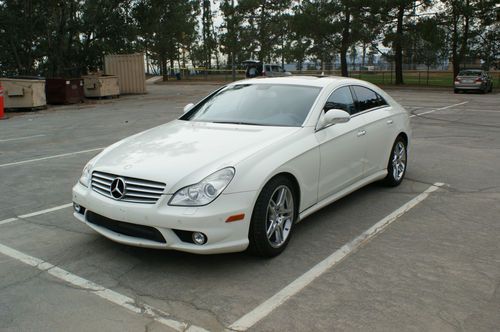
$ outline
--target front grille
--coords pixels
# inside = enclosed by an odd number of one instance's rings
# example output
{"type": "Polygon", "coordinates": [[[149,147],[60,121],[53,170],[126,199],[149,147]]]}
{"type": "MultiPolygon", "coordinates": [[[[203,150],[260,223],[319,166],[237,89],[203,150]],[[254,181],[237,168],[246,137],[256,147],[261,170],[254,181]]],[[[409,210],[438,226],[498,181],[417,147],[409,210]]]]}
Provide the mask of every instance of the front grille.
{"type": "Polygon", "coordinates": [[[103,227],[117,233],[137,238],[140,238],[162,243],[166,243],[166,241],[162,235],[160,231],[153,227],[129,223],[116,220],[108,218],[88,210],[87,211],[86,216],[86,220],[90,223],[103,227]]]}
{"type": "Polygon", "coordinates": [[[139,203],[152,204],[156,203],[163,193],[165,189],[165,185],[164,183],[134,178],[120,176],[108,173],[94,171],[92,174],[92,178],[91,183],[92,189],[98,193],[110,198],[115,199],[111,194],[111,183],[117,178],[123,179],[125,183],[125,192],[123,197],[117,200],[135,203],[139,203]]]}

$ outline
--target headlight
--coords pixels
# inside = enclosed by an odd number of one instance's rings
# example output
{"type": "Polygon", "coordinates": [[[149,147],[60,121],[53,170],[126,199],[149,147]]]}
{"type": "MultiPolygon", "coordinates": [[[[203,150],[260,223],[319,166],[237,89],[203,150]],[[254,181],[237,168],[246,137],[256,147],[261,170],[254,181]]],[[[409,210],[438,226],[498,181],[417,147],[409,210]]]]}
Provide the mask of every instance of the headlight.
{"type": "Polygon", "coordinates": [[[90,161],[89,163],[87,163],[82,172],[82,174],[79,180],[80,183],[86,187],[89,187],[90,183],[91,175],[91,169],[93,165],[90,161]]]}
{"type": "Polygon", "coordinates": [[[228,167],[214,173],[204,179],[198,183],[183,188],[177,191],[170,200],[168,204],[174,206],[201,206],[209,204],[219,196],[228,185],[234,176],[235,172],[234,168],[228,167]]]}

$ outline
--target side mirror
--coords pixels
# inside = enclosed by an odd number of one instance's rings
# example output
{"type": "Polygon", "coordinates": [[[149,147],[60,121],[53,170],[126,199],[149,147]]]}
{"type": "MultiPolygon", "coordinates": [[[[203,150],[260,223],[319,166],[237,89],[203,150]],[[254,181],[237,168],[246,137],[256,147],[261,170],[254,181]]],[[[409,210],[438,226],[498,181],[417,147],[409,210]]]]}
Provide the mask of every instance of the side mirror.
{"type": "Polygon", "coordinates": [[[348,122],[350,119],[350,114],[343,110],[337,109],[331,109],[324,113],[321,119],[320,120],[319,128],[317,129],[321,129],[335,124],[344,123],[348,122]]]}
{"type": "Polygon", "coordinates": [[[185,107],[184,105],[183,112],[185,113],[192,109],[194,105],[193,103],[191,103],[187,104],[185,107]]]}

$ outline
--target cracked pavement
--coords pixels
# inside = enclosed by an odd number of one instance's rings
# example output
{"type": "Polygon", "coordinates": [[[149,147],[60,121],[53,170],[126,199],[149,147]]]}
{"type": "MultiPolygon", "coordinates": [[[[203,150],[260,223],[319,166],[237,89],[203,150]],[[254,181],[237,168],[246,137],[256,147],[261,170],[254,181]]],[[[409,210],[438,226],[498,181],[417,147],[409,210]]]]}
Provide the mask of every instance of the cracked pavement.
{"type": "MultiPolygon", "coordinates": [[[[289,247],[282,255],[268,261],[241,253],[212,256],[199,256],[183,253],[129,247],[114,243],[98,235],[74,218],[69,208],[0,225],[0,243],[47,262],[168,314],[170,318],[220,332],[329,255],[436,182],[447,184],[399,219],[371,241],[330,270],[253,327],[253,331],[364,330],[494,331],[500,326],[500,225],[497,220],[500,213],[500,94],[455,94],[446,90],[387,89],[388,93],[416,115],[412,120],[414,135],[407,178],[400,187],[392,188],[370,185],[327,207],[298,224],[289,247]],[[469,103],[419,116],[417,114],[465,101],[469,103]]],[[[37,113],[9,114],[10,120],[0,122],[1,138],[45,134],[32,140],[0,142],[0,164],[106,146],[122,138],[177,117],[185,104],[198,100],[218,86],[212,85],[148,85],[149,93],[86,105],[57,107],[37,113]]],[[[0,254],[0,331],[54,331],[63,330],[90,331],[170,331],[147,315],[135,314],[37,269],[0,254]]],[[[0,220],[71,202],[71,189],[85,164],[96,152],[47,160],[0,169],[0,220]]]]}

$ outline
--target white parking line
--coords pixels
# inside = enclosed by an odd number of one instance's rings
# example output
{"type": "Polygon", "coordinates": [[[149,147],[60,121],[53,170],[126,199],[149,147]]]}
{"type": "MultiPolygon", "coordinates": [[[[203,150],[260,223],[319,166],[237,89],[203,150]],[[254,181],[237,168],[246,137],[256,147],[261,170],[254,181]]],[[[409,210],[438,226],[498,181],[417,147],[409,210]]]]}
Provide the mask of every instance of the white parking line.
{"type": "Polygon", "coordinates": [[[92,293],[106,300],[122,307],[137,314],[142,314],[164,325],[177,331],[208,331],[203,328],[169,318],[170,314],[164,312],[145,303],[139,302],[131,298],[97,284],[93,282],[80,277],[41,259],[28,255],[7,246],[0,244],[0,253],[45,272],[59,279],[90,293],[92,293]]]}
{"type": "Polygon", "coordinates": [[[465,112],[463,111],[472,112],[478,112],[495,113],[500,114],[500,111],[496,110],[492,110],[476,109],[471,109],[467,108],[469,109],[463,109],[459,111],[461,112],[465,112]]]}
{"type": "Polygon", "coordinates": [[[74,152],[56,155],[38,158],[27,160],[22,161],[3,164],[0,164],[0,168],[3,167],[18,165],[35,162],[38,161],[63,157],[79,154],[102,150],[105,148],[95,148],[93,149],[85,150],[74,152]]]}
{"type": "Polygon", "coordinates": [[[431,113],[438,111],[443,110],[454,107],[466,104],[469,102],[467,101],[459,103],[451,105],[450,105],[443,107],[431,110],[417,114],[410,115],[410,119],[412,117],[419,116],[431,113]]]}
{"type": "Polygon", "coordinates": [[[350,242],[344,245],[325,259],[303,274],[277,293],[229,326],[230,330],[243,331],[248,329],[271,313],[275,309],[284,303],[291,297],[298,293],[316,279],[373,238],[401,216],[427,198],[429,194],[437,190],[444,183],[435,183],[420,194],[381,220],[350,242]]]}
{"type": "Polygon", "coordinates": [[[12,218],[7,219],[0,221],[0,225],[9,223],[15,221],[19,219],[27,218],[43,214],[48,213],[62,209],[69,207],[70,207],[74,204],[71,203],[67,203],[69,204],[66,204],[38,211],[27,214],[22,215],[12,218]]]}
{"type": "Polygon", "coordinates": [[[0,139],[0,142],[6,142],[10,141],[21,140],[33,138],[47,136],[44,134],[40,134],[36,135],[29,136],[14,138],[4,139],[0,139]]]}

